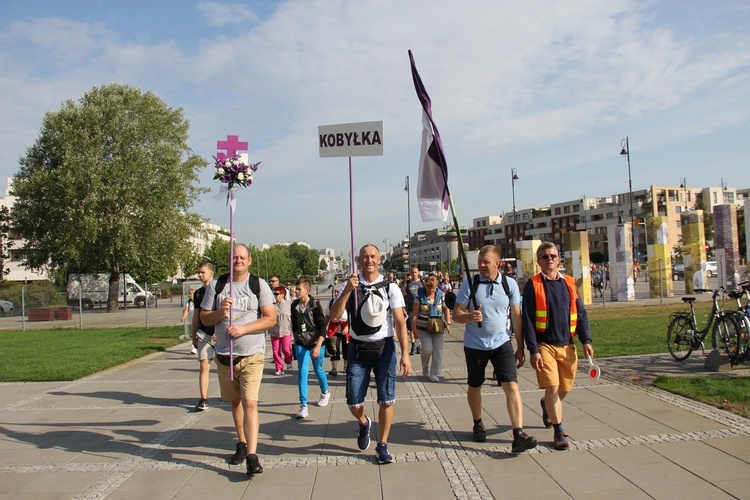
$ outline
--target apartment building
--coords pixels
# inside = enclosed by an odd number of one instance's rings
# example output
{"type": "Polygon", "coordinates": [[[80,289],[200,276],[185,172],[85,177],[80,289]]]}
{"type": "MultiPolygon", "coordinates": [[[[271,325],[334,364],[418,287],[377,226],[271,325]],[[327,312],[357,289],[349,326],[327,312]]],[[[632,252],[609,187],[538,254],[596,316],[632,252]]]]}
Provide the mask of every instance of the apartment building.
{"type": "Polygon", "coordinates": [[[535,239],[554,242],[562,247],[566,233],[574,231],[587,231],[589,235],[589,252],[607,255],[607,227],[618,222],[634,222],[634,238],[637,258],[645,262],[647,254],[647,240],[645,232],[645,221],[647,217],[657,216],[667,218],[669,245],[675,247],[681,244],[680,216],[683,211],[693,209],[697,201],[702,201],[708,212],[712,214],[714,205],[734,203],[739,207],[750,194],[750,190],[724,186],[716,187],[692,188],[683,184],[679,186],[668,186],[652,185],[645,189],[628,192],[597,198],[579,198],[553,204],[548,207],[516,210],[515,216],[507,213],[503,216],[490,216],[475,218],[469,233],[469,250],[476,250],[489,243],[498,247],[503,255],[515,256],[515,241],[535,239]]]}

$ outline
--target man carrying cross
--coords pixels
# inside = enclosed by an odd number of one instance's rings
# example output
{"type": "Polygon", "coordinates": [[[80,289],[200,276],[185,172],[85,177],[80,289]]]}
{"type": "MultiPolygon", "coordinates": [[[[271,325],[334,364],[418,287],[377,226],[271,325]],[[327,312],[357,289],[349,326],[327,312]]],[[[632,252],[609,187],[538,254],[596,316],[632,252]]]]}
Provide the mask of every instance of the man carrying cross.
{"type": "Polygon", "coordinates": [[[265,331],[275,325],[276,319],[273,294],[265,280],[250,276],[249,267],[252,262],[248,247],[239,243],[234,247],[233,262],[232,297],[229,284],[216,293],[220,279],[212,282],[207,288],[201,307],[201,321],[208,326],[215,325],[217,369],[222,400],[231,402],[233,418],[239,442],[235,453],[229,461],[235,465],[247,460],[247,474],[251,476],[264,472],[256,454],[259,430],[258,400],[260,384],[263,372],[265,349],[265,331]],[[250,281],[253,277],[260,283],[258,292],[253,291],[250,281]],[[234,354],[230,357],[230,340],[234,340],[234,354]],[[234,363],[233,380],[230,375],[230,363],[234,363]],[[229,320],[230,308],[233,315],[231,326],[229,320]]]}

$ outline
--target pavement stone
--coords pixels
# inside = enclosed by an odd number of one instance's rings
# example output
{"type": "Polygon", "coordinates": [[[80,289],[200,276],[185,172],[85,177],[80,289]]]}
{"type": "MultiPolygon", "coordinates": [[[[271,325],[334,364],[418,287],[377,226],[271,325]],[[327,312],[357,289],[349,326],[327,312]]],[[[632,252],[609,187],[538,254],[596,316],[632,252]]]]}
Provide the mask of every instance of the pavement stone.
{"type": "MultiPolygon", "coordinates": [[[[259,405],[261,420],[259,451],[265,472],[248,481],[243,466],[228,465],[236,441],[228,403],[220,401],[214,373],[210,388],[208,411],[195,413],[198,364],[187,343],[72,382],[0,384],[0,497],[5,498],[207,498],[352,498],[426,498],[593,498],[746,498],[750,485],[750,420],[664,391],[649,384],[657,374],[717,376],[704,371],[699,353],[678,364],[666,354],[598,359],[603,378],[591,382],[583,371],[564,404],[566,429],[572,438],[569,452],[554,451],[551,432],[542,426],[538,401],[542,393],[536,386],[534,373],[527,365],[519,370],[519,385],[524,401],[525,430],[539,439],[539,447],[516,456],[510,452],[511,432],[502,390],[488,381],[482,394],[488,441],[472,442],[460,324],[446,336],[443,372],[439,384],[415,375],[398,378],[395,420],[388,445],[396,463],[379,466],[374,457],[374,445],[360,453],[355,444],[356,425],[345,406],[345,377],[328,377],[333,397],[326,408],[311,405],[308,419],[295,420],[297,408],[296,371],[275,377],[269,349],[259,405]]],[[[106,315],[86,311],[85,323],[131,324],[142,309],[106,315]]],[[[181,306],[164,304],[149,313],[154,325],[176,323],[181,306]]],[[[378,414],[372,386],[365,407],[369,416],[378,414]]],[[[310,373],[310,397],[317,397],[315,377],[310,373]]],[[[747,376],[747,368],[718,376],[747,376]]],[[[0,330],[4,329],[17,318],[1,318],[0,330]]],[[[373,438],[379,430],[374,418],[373,438]]]]}

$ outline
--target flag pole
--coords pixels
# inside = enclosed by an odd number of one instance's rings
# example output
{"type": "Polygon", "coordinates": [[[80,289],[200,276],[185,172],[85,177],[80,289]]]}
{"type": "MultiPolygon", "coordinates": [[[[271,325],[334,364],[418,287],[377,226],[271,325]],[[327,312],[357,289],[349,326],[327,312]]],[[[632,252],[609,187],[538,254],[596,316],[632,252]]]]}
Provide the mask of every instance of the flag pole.
{"type": "MultiPolygon", "coordinates": [[[[443,183],[443,190],[442,197],[444,210],[446,196],[450,208],[458,241],[459,252],[461,257],[468,281],[469,295],[475,311],[479,308],[472,285],[473,279],[468,263],[468,259],[465,252],[461,233],[453,200],[448,186],[447,177],[447,167],[444,160],[444,154],[440,137],[431,115],[431,102],[420,76],[419,76],[411,50],[408,50],[413,80],[418,97],[422,105],[424,114],[429,119],[430,125],[430,131],[433,141],[427,153],[430,159],[437,164],[441,172],[443,183]]],[[[477,322],[478,327],[482,328],[482,322],[477,322]]],[[[445,214],[443,214],[443,220],[445,220],[445,214]]],[[[423,148],[423,155],[425,151],[423,148]]]]}
{"type": "MultiPolygon", "coordinates": [[[[457,235],[459,251],[466,274],[468,280],[468,284],[470,299],[474,307],[474,311],[478,309],[478,305],[472,284],[473,282],[473,278],[468,263],[468,259],[463,244],[463,239],[460,230],[453,200],[448,187],[447,177],[444,166],[442,163],[442,155],[441,157],[441,169],[445,183],[445,189],[449,202],[450,209],[452,214],[454,227],[457,235]]],[[[482,322],[477,322],[478,328],[482,328],[482,322]]]]}

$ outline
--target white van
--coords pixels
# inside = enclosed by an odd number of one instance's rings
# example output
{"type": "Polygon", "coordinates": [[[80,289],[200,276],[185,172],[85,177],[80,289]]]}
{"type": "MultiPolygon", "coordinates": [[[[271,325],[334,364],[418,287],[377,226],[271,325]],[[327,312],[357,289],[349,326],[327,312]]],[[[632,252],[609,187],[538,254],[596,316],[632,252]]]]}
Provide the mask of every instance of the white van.
{"type": "MultiPolygon", "coordinates": [[[[67,301],[69,306],[77,306],[80,302],[83,308],[92,309],[95,304],[106,305],[109,294],[109,274],[71,274],[68,281],[67,292],[67,301]]],[[[156,301],[153,293],[144,291],[129,274],[121,274],[119,279],[118,296],[118,302],[138,307],[145,306],[147,298],[150,305],[156,301]]]]}
{"type": "Polygon", "coordinates": [[[706,264],[706,272],[708,277],[713,277],[717,276],[717,262],[715,261],[707,261],[706,264]]]}

